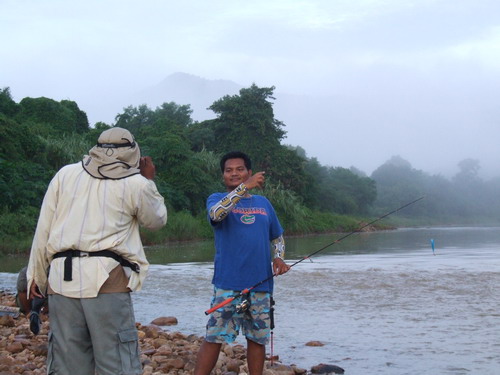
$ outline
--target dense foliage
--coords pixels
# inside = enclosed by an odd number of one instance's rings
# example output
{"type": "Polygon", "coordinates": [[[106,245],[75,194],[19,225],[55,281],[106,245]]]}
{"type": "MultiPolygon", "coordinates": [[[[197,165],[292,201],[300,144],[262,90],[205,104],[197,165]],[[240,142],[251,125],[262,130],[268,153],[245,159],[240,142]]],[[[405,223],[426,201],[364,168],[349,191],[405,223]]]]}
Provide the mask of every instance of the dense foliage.
{"type": "Polygon", "coordinates": [[[478,175],[480,168],[479,162],[474,159],[464,159],[458,165],[459,171],[451,180],[439,175],[430,175],[413,168],[409,162],[398,156],[394,156],[372,173],[372,178],[377,184],[378,194],[374,206],[378,213],[382,212],[421,196],[426,196],[422,202],[399,213],[400,217],[425,219],[427,224],[439,223],[452,224],[498,224],[500,217],[500,202],[496,197],[500,189],[500,178],[484,181],[478,175]]]}
{"type": "Polygon", "coordinates": [[[273,87],[263,88],[253,85],[240,91],[239,95],[225,96],[214,102],[210,108],[217,115],[216,119],[199,122],[192,121],[190,106],[170,102],[153,109],[145,105],[124,108],[116,117],[114,124],[97,123],[90,127],[86,115],[74,101],[64,100],[59,102],[46,98],[24,98],[18,104],[13,100],[9,88],[0,89],[0,236],[4,245],[26,249],[31,238],[45,190],[51,178],[61,166],[79,161],[95,143],[100,133],[111,126],[125,127],[135,135],[143,155],[151,155],[157,168],[156,182],[170,209],[169,226],[157,233],[144,233],[145,240],[150,242],[211,236],[204,215],[206,196],[215,191],[222,191],[219,161],[222,154],[232,150],[244,150],[253,159],[253,171],[266,170],[267,182],[264,193],[273,203],[288,233],[303,233],[355,229],[357,221],[347,218],[381,214],[422,195],[428,195],[425,201],[401,213],[401,217],[418,217],[435,223],[464,222],[468,219],[491,219],[500,217],[500,203],[493,198],[500,187],[500,179],[484,182],[478,176],[479,162],[469,159],[460,162],[460,171],[451,181],[440,176],[430,176],[413,168],[403,159],[396,156],[380,167],[369,177],[355,169],[323,166],[314,158],[308,158],[304,150],[298,146],[284,145],[285,125],[273,116],[273,87]]]}

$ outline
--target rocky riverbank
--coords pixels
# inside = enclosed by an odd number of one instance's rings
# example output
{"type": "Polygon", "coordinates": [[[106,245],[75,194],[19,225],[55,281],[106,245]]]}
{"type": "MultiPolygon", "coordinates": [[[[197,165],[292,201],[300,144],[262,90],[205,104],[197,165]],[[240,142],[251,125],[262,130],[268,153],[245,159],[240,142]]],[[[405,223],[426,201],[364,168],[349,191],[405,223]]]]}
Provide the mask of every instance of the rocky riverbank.
{"type": "MultiPolygon", "coordinates": [[[[14,374],[39,375],[46,373],[47,340],[49,325],[48,316],[42,314],[43,323],[39,334],[34,336],[29,329],[29,320],[21,313],[17,318],[10,315],[0,316],[0,375],[14,374]]],[[[183,334],[165,329],[155,324],[144,325],[137,323],[140,342],[141,357],[144,375],[163,374],[193,374],[197,352],[203,340],[200,336],[183,334]]],[[[215,375],[232,375],[249,373],[246,362],[246,348],[241,345],[223,345],[221,353],[214,371],[215,375]]],[[[309,373],[308,371],[293,365],[284,365],[276,359],[272,365],[270,360],[266,360],[264,375],[300,375],[309,373]]],[[[15,307],[14,295],[0,291],[0,305],[15,307]]],[[[312,372],[319,373],[319,368],[312,368],[312,372]]],[[[156,320],[157,324],[163,324],[156,320]]]]}

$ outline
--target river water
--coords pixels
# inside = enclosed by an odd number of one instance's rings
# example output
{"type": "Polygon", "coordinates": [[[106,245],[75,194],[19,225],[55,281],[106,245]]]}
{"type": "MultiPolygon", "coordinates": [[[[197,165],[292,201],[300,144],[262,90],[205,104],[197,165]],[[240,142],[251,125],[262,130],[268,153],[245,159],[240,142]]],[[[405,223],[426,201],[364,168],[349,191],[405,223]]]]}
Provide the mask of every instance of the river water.
{"type": "MultiPolygon", "coordinates": [[[[329,247],[316,256],[293,267],[290,272],[276,278],[274,297],[277,302],[275,315],[274,352],[282,362],[308,368],[319,363],[330,363],[344,368],[347,375],[383,374],[388,375],[420,374],[467,375],[500,375],[500,228],[465,228],[422,228],[357,234],[329,247]],[[311,340],[321,341],[325,346],[311,347],[304,345],[311,340]],[[435,252],[431,250],[430,239],[435,242],[435,252]]],[[[160,316],[176,316],[180,324],[167,330],[203,335],[206,318],[204,311],[210,306],[213,246],[210,241],[147,250],[153,264],[144,289],[133,294],[137,320],[145,324],[160,316]]],[[[334,241],[338,236],[331,235],[287,239],[287,256],[289,262],[300,259],[334,241]]],[[[1,275],[0,288],[14,290],[16,274],[4,271],[1,275]]]]}

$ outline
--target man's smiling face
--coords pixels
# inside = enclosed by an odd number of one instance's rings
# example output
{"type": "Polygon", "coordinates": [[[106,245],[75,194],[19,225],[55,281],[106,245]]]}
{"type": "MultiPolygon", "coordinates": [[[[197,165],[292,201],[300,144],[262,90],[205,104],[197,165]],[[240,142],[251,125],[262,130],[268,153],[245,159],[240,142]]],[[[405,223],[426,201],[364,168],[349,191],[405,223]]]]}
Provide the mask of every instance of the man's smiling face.
{"type": "Polygon", "coordinates": [[[247,169],[245,165],[244,160],[240,158],[236,158],[234,159],[228,159],[225,163],[223,177],[224,183],[228,191],[232,191],[239,185],[244,182],[252,175],[252,171],[247,169]]]}

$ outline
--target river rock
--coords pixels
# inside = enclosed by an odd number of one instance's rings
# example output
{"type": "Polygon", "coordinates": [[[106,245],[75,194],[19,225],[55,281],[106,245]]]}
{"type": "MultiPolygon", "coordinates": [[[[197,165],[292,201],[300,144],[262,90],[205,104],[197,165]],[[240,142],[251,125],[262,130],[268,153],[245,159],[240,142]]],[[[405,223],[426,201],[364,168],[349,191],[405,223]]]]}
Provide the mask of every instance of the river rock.
{"type": "Polygon", "coordinates": [[[323,343],[319,341],[310,341],[305,344],[306,346],[319,347],[324,346],[324,343],[323,343]]]}
{"type": "Polygon", "coordinates": [[[240,367],[245,363],[241,360],[237,359],[229,359],[229,360],[226,366],[227,370],[227,371],[232,372],[239,373],[240,367]]]}
{"type": "Polygon", "coordinates": [[[159,337],[159,333],[161,330],[161,328],[159,326],[153,325],[142,326],[142,330],[145,334],[145,336],[146,338],[155,339],[159,337]]]}
{"type": "Polygon", "coordinates": [[[14,360],[12,356],[7,355],[3,355],[1,356],[0,357],[0,369],[2,369],[6,367],[7,369],[13,365],[14,364],[14,360]]]}
{"type": "Polygon", "coordinates": [[[178,321],[176,317],[160,317],[155,319],[150,323],[159,326],[166,326],[177,325],[178,323],[178,321]]]}
{"type": "Polygon", "coordinates": [[[10,315],[3,315],[1,316],[0,317],[0,326],[10,327],[14,327],[15,326],[15,322],[13,317],[10,315]]]}
{"type": "Polygon", "coordinates": [[[155,352],[159,355],[167,355],[167,356],[172,354],[173,352],[172,348],[167,344],[165,344],[157,348],[157,352],[155,352]]]}
{"type": "Polygon", "coordinates": [[[43,344],[36,345],[32,347],[32,351],[34,355],[35,356],[39,357],[40,356],[47,356],[48,350],[48,344],[43,343],[43,344]]]}
{"type": "Polygon", "coordinates": [[[275,363],[277,364],[267,366],[266,371],[265,369],[264,375],[296,375],[295,369],[291,366],[284,365],[279,363],[275,363]]]}
{"type": "Polygon", "coordinates": [[[303,375],[307,374],[307,370],[302,368],[297,367],[296,365],[292,365],[291,367],[293,368],[296,375],[303,375]]]}
{"type": "Polygon", "coordinates": [[[19,353],[23,351],[23,347],[22,343],[15,341],[8,345],[7,344],[6,350],[10,353],[19,353]]]}
{"type": "Polygon", "coordinates": [[[319,363],[321,364],[312,367],[311,369],[311,373],[316,374],[344,374],[345,370],[338,366],[329,364],[325,364],[319,363]]]}

